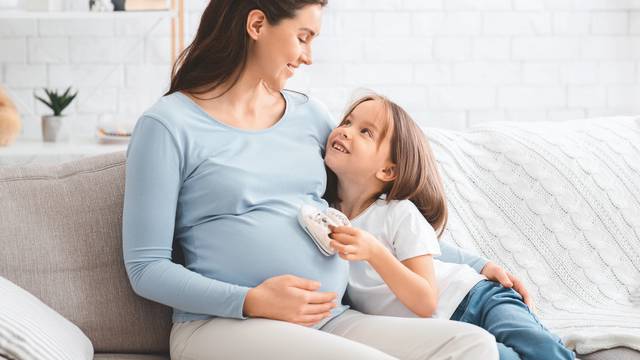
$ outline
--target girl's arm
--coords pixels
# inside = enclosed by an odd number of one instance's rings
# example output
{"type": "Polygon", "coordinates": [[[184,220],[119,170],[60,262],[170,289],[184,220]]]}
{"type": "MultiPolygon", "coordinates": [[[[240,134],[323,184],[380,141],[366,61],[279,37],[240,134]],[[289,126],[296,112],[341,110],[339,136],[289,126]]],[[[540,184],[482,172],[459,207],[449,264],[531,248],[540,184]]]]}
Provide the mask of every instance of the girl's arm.
{"type": "Polygon", "coordinates": [[[429,317],[433,314],[437,306],[437,297],[438,293],[431,255],[424,255],[411,258],[401,262],[371,234],[363,230],[351,227],[331,227],[332,232],[331,236],[332,240],[331,245],[338,253],[341,258],[351,261],[365,260],[369,263],[385,282],[400,301],[418,316],[429,317]]]}

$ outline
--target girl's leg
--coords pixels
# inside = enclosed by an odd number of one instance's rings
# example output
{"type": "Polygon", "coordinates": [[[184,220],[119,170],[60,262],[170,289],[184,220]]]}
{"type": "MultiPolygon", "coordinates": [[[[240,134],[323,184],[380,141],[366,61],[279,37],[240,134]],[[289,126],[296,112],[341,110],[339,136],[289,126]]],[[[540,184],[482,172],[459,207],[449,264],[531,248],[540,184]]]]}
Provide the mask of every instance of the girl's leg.
{"type": "Polygon", "coordinates": [[[243,320],[219,318],[178,323],[173,325],[170,338],[170,353],[172,360],[253,359],[331,359],[335,358],[356,359],[392,360],[394,358],[374,348],[337,336],[321,331],[285,322],[265,319],[251,319],[243,320]]]}
{"type": "Polygon", "coordinates": [[[513,349],[512,348],[505,345],[503,343],[497,342],[498,351],[500,360],[521,360],[521,358],[519,354],[513,349]]]}
{"type": "Polygon", "coordinates": [[[494,282],[486,281],[475,287],[469,294],[465,310],[461,314],[457,311],[452,319],[457,320],[456,315],[462,321],[478,325],[487,330],[494,335],[497,341],[514,350],[523,360],[550,359],[575,359],[575,354],[564,346],[559,338],[546,329],[514,290],[505,288],[494,282]]]}
{"type": "Polygon", "coordinates": [[[366,315],[353,310],[348,311],[324,325],[320,330],[364,344],[400,359],[431,359],[435,360],[446,359],[450,360],[461,359],[498,359],[497,346],[493,336],[479,327],[464,323],[437,319],[407,318],[366,315]]]}

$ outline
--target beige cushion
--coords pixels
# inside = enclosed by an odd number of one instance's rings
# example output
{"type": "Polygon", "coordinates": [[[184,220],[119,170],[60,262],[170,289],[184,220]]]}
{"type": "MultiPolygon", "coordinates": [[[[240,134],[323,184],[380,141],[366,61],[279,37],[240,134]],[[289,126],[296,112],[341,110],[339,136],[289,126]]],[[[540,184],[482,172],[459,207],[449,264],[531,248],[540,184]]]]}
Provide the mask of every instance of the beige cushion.
{"type": "Polygon", "coordinates": [[[96,354],[93,360],[170,360],[170,358],[167,354],[166,356],[162,355],[150,355],[128,354],[96,354]]]}
{"type": "Polygon", "coordinates": [[[640,352],[624,347],[618,347],[616,348],[598,351],[587,355],[579,355],[581,360],[640,360],[640,352]]]}
{"type": "Polygon", "coordinates": [[[73,324],[29,293],[6,279],[0,275],[0,355],[22,360],[32,360],[41,359],[45,356],[49,359],[58,359],[91,360],[93,356],[93,348],[89,339],[73,324]]]}
{"type": "Polygon", "coordinates": [[[0,167],[0,258],[0,274],[31,293],[75,324],[91,339],[96,352],[131,353],[168,353],[168,342],[170,330],[170,308],[145,300],[134,294],[127,279],[122,258],[121,231],[125,168],[124,151],[52,166],[0,167]]]}

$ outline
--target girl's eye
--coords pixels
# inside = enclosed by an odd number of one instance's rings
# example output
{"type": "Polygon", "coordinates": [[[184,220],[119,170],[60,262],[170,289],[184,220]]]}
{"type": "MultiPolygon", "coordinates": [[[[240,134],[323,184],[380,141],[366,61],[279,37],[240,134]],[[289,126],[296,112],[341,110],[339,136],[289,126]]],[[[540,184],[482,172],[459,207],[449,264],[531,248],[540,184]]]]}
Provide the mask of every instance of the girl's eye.
{"type": "Polygon", "coordinates": [[[346,126],[350,125],[350,121],[349,120],[345,120],[339,125],[342,126],[346,126]]]}
{"type": "Polygon", "coordinates": [[[306,40],[302,38],[298,38],[298,39],[301,43],[305,44],[308,42],[306,40]]]}
{"type": "Polygon", "coordinates": [[[361,133],[366,134],[370,137],[371,137],[372,139],[373,135],[372,131],[367,128],[365,128],[361,130],[361,133]]]}

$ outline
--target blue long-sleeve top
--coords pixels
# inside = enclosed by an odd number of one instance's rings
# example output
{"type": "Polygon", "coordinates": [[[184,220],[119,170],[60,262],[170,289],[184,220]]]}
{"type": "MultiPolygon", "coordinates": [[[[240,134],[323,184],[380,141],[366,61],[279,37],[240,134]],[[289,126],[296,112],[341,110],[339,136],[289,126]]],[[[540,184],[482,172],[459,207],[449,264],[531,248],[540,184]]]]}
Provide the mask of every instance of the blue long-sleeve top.
{"type": "MultiPolygon", "coordinates": [[[[243,306],[247,291],[273,276],[290,274],[321,282],[320,291],[334,291],[342,300],[348,281],[348,263],[336,256],[328,257],[321,255],[296,220],[298,209],[304,202],[323,208],[328,204],[321,198],[326,186],[326,175],[322,157],[326,140],[334,123],[326,108],[319,102],[296,93],[283,91],[286,107],[283,117],[272,127],[257,131],[237,129],[214,119],[183,94],[178,92],[162,97],[137,121],[127,152],[126,180],[123,216],[123,254],[127,273],[134,291],[140,296],[173,307],[173,322],[206,319],[214,316],[243,319],[243,306]],[[175,263],[171,256],[174,240],[183,248],[185,266],[175,263]]],[[[469,264],[478,270],[484,265],[485,260],[443,243],[443,258],[469,264]]],[[[347,307],[340,305],[333,310],[334,317],[347,307]]]]}

